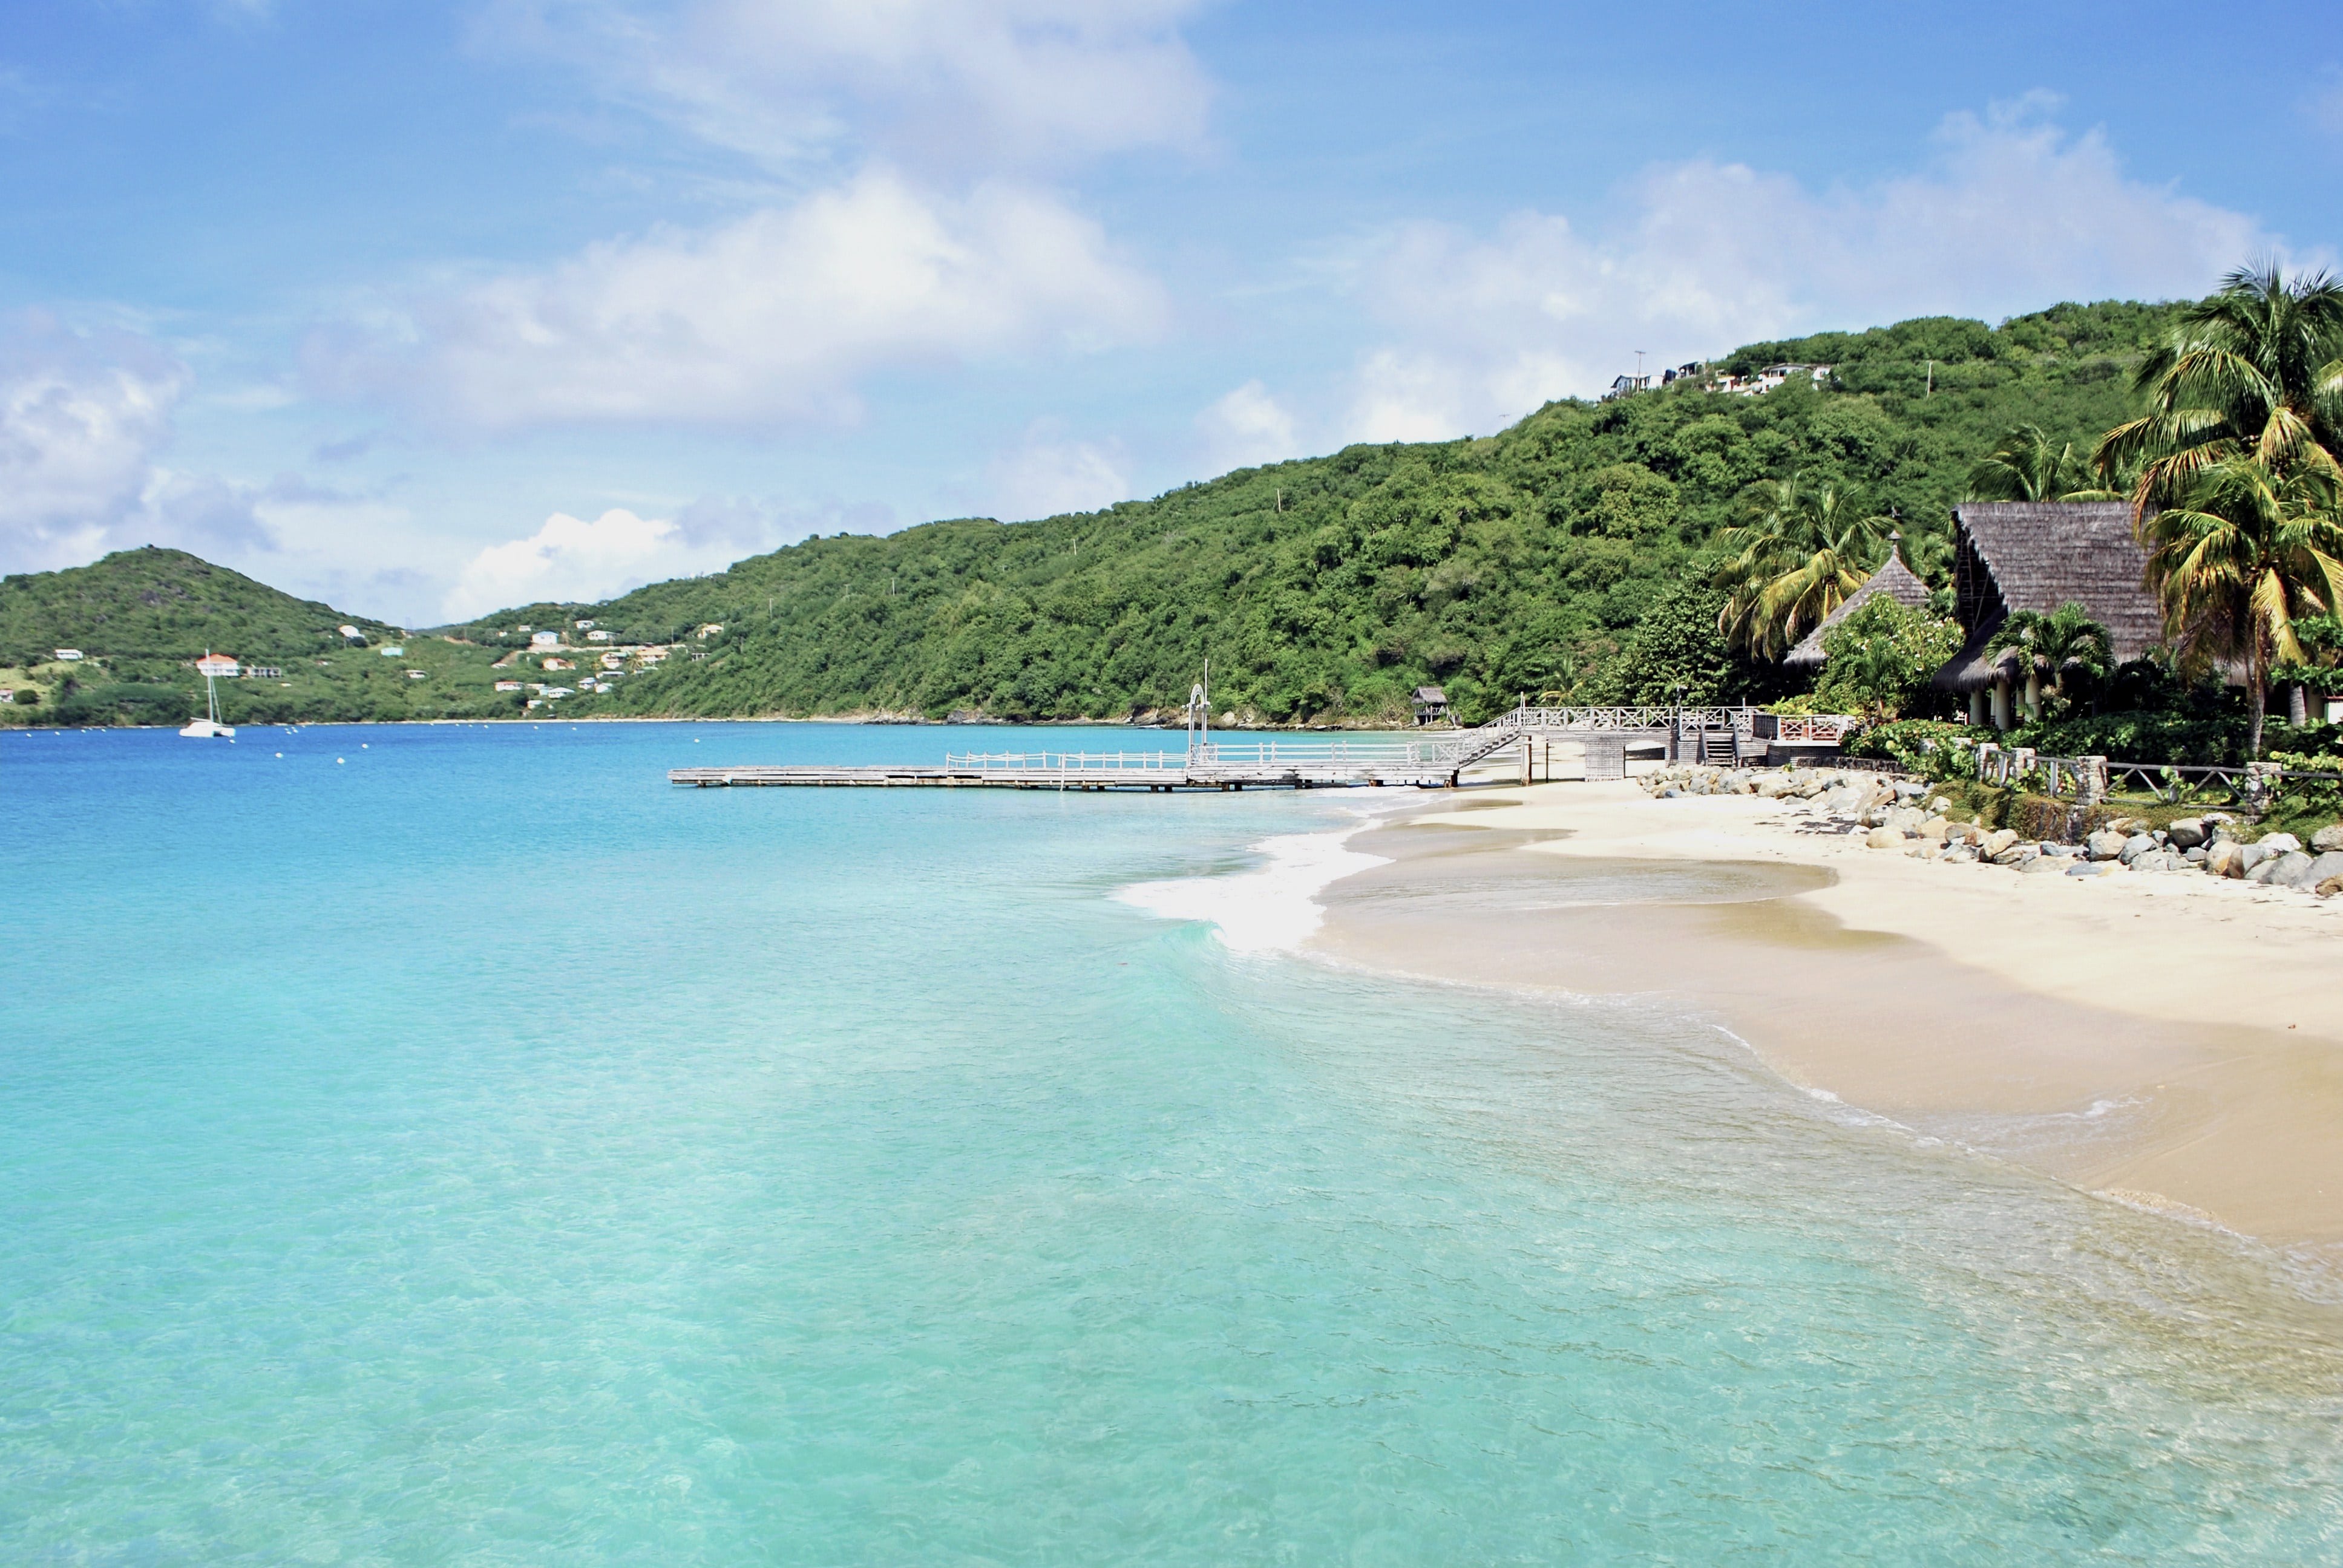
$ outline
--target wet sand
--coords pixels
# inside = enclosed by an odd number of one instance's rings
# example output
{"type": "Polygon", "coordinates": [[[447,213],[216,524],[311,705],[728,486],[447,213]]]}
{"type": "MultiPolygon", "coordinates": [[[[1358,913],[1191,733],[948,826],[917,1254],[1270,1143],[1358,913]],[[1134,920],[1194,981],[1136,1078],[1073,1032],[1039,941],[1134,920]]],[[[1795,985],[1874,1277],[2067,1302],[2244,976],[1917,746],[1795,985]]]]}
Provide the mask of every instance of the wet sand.
{"type": "Polygon", "coordinates": [[[1573,784],[1493,791],[1353,837],[1349,846],[1392,861],[1332,885],[1315,949],[1336,960],[1456,982],[1591,995],[1650,993],[1730,1028],[1789,1081],[2099,1193],[2343,1260],[2343,899],[2320,906],[2202,878],[2027,879],[1997,869],[1934,865],[1799,831],[1780,804],[1739,797],[1654,802],[1634,787],[1573,784]]]}

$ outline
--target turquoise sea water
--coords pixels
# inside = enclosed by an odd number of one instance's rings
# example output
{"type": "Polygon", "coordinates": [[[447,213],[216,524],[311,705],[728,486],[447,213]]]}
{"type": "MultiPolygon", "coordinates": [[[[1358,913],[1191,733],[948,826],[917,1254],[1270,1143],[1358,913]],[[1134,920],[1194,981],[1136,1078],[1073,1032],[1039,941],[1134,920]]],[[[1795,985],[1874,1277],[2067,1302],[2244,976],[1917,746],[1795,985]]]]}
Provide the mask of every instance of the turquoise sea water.
{"type": "Polygon", "coordinates": [[[1550,1003],[1391,983],[1224,944],[1114,897],[1133,883],[1242,871],[1252,842],[1342,822],[1345,797],[1131,798],[943,791],[672,791],[661,770],[679,762],[932,758],[939,730],[700,726],[246,729],[234,748],[154,733],[0,734],[0,1563],[2321,1563],[2343,1557],[2343,1376],[2332,1318],[2247,1248],[2091,1200],[1795,1094],[1705,1022],[1649,1005],[1550,1003]]]}

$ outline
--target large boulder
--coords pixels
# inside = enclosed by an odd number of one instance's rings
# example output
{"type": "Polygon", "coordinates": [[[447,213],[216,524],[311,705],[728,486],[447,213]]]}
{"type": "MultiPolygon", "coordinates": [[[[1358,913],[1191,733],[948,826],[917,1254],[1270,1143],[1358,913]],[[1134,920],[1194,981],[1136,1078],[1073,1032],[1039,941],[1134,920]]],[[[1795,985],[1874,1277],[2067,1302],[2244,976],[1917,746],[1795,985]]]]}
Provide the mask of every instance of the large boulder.
{"type": "Polygon", "coordinates": [[[2283,832],[2272,832],[2262,836],[2255,844],[2256,848],[2271,850],[2278,853],[2300,851],[2303,847],[2300,840],[2294,835],[2283,832]]]}
{"type": "Polygon", "coordinates": [[[2155,837],[2142,831],[2125,839],[2117,858],[2123,864],[2137,866],[2143,857],[2160,855],[2162,850],[2155,837]]]}
{"type": "Polygon", "coordinates": [[[2026,874],[2063,874],[2076,863],[2070,858],[2042,854],[2023,861],[2017,868],[2020,872],[2026,874]]]}
{"type": "Polygon", "coordinates": [[[2261,878],[2268,885],[2288,888],[2308,888],[2314,885],[2307,879],[2316,862],[2314,857],[2298,850],[2288,850],[2260,868],[2261,878]]]}
{"type": "Polygon", "coordinates": [[[1865,847],[1873,849],[1902,849],[1906,842],[1904,832],[1893,828],[1882,826],[1870,829],[1865,839],[1865,847]]]}
{"type": "Polygon", "coordinates": [[[2243,845],[2241,861],[2245,873],[2249,875],[2265,863],[2274,859],[2286,851],[2279,848],[2262,842],[2243,845]]]}
{"type": "Polygon", "coordinates": [[[2199,819],[2189,818],[2177,819],[2169,824],[2167,830],[2170,843],[2184,850],[2201,846],[2206,843],[2210,835],[2204,822],[2199,819]]]}
{"type": "Polygon", "coordinates": [[[1996,859],[2017,843],[2019,837],[2016,830],[2005,828],[1988,832],[1983,838],[1979,845],[1982,853],[1988,859],[1996,859]]]}
{"type": "Polygon", "coordinates": [[[2313,850],[2322,853],[2343,851],[2343,823],[2337,823],[2318,829],[2312,837],[2310,847],[2313,850]]]}
{"type": "Polygon", "coordinates": [[[2343,890],[2343,850],[2329,850],[2316,857],[2310,868],[2298,885],[2324,896],[2331,896],[2343,890]]]}
{"type": "Polygon", "coordinates": [[[2103,829],[2090,833],[2085,842],[2084,849],[2089,859],[2096,861],[2116,860],[2123,857],[2128,839],[2127,835],[2109,829],[2103,829]]]}
{"type": "Polygon", "coordinates": [[[1926,843],[1940,847],[1946,845],[1951,838],[1952,825],[1940,816],[1931,816],[1918,824],[1914,830],[1916,837],[1926,843]]]}
{"type": "Polygon", "coordinates": [[[2091,878],[2117,874],[2121,869],[2115,862],[2086,859],[2077,862],[2066,869],[2066,875],[2077,878],[2091,878]]]}
{"type": "Polygon", "coordinates": [[[2022,866],[2041,858],[2039,846],[2030,842],[2015,842],[1990,857],[1995,864],[2006,866],[2022,866]]]}
{"type": "Polygon", "coordinates": [[[2231,879],[2241,879],[2249,868],[2246,863],[2247,847],[2231,840],[2217,840],[2207,849],[2204,866],[2208,874],[2231,879]]]}

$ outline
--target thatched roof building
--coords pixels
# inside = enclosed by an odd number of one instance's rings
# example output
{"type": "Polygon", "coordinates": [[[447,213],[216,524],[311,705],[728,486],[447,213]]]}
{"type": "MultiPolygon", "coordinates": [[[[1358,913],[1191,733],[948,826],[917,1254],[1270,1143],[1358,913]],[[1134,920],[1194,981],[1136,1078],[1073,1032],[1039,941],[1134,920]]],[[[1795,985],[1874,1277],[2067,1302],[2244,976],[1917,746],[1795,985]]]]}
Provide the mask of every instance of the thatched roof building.
{"type": "Polygon", "coordinates": [[[1931,589],[1905,566],[1899,554],[1892,554],[1888,560],[1782,658],[1785,668],[1818,670],[1825,662],[1824,640],[1845,618],[1882,593],[1907,608],[1923,608],[1928,604],[1931,589]]]}
{"type": "Polygon", "coordinates": [[[2143,582],[2147,557],[2134,535],[2130,504],[2117,502],[1970,502],[1956,507],[1955,616],[1968,635],[1963,649],[1931,678],[1939,690],[1973,694],[1992,688],[2003,671],[1985,652],[1986,643],[2016,610],[2051,613],[2066,602],[2077,602],[2107,629],[2117,662],[2137,658],[2164,639],[2161,605],[2143,582]]]}

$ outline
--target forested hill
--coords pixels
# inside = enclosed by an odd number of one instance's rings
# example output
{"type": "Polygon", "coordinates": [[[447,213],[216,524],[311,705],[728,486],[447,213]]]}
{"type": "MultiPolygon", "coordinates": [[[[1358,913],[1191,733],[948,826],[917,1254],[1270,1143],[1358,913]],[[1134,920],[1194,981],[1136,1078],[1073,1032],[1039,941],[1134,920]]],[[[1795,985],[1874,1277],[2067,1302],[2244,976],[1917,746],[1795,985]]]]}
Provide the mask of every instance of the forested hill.
{"type": "Polygon", "coordinates": [[[246,668],[245,678],[220,683],[220,702],[229,722],[508,716],[520,713],[520,698],[494,692],[493,653],[431,638],[404,638],[394,626],[289,595],[183,551],[151,547],[116,552],[85,568],[0,578],[0,689],[7,692],[0,724],[178,724],[204,709],[204,689],[193,661],[207,650],[230,655],[246,668]],[[82,655],[70,662],[53,657],[61,648],[82,655]],[[347,624],[361,634],[352,640],[338,629],[347,624]]]}
{"type": "Polygon", "coordinates": [[[91,654],[185,660],[211,649],[237,650],[244,657],[281,661],[339,648],[338,625],[356,624],[371,638],[396,632],[384,623],[349,616],[322,603],[298,599],[225,567],[216,566],[185,551],[150,547],[116,552],[87,567],[0,578],[0,661],[21,663],[45,657],[57,646],[77,647],[91,654]]]}
{"type": "Polygon", "coordinates": [[[1363,722],[1399,717],[1414,685],[1443,682],[1469,719],[1529,693],[1567,692],[1586,699],[1662,699],[1677,678],[1705,697],[1764,689],[1769,672],[1733,663],[1714,637],[1714,598],[1699,588],[1743,486],[1797,470],[1807,482],[1850,484],[1900,522],[1914,567],[1942,578],[1952,506],[1972,465],[2012,426],[2029,421],[2084,448],[2131,409],[2126,371],[2172,320],[2174,307],[2064,305],[1999,327],[1946,317],[1745,347],[1718,365],[1742,373],[1781,360],[1832,364],[1832,377],[1745,397],[1685,383],[1604,404],[1553,403],[1496,437],[1438,444],[1370,446],[1227,476],[1101,511],[1010,525],[980,519],[810,540],[707,577],[653,585],[600,605],[533,605],[394,643],[397,628],[292,597],[175,549],[120,551],[88,568],[0,578],[0,683],[15,689],[0,723],[176,721],[202,699],[191,660],[207,648],[281,670],[222,687],[231,720],[517,716],[525,694],[493,689],[499,678],[565,683],[567,714],[767,715],[980,710],[997,718],[1112,719],[1179,705],[1209,657],[1216,704],[1268,722],[1363,722]],[[628,661],[598,681],[536,670],[519,627],[574,628],[591,618],[618,643],[688,643],[694,657],[628,661]],[[50,659],[65,646],[93,656],[78,665],[50,659]],[[368,645],[344,645],[342,623],[359,626],[368,645]]]}
{"type": "Polygon", "coordinates": [[[2011,425],[2031,421],[2084,448],[2131,409],[2126,371],[2173,317],[2170,306],[2059,306],[2000,326],[1949,317],[1748,347],[1719,364],[1742,372],[1781,359],[1832,364],[1832,377],[1746,397],[1684,384],[1606,403],[1554,402],[1495,437],[1433,444],[1371,446],[1230,475],[1101,511],[1006,526],[985,519],[939,522],[890,535],[819,538],[703,578],[654,584],[604,604],[517,607],[459,629],[478,643],[520,642],[515,628],[592,618],[623,641],[671,641],[717,623],[701,659],[679,659],[564,703],[565,711],[720,715],[980,709],[1000,718],[1112,717],[1179,704],[1209,656],[1216,703],[1277,722],[1396,716],[1417,683],[1441,681],[1469,716],[1544,690],[1632,697],[1636,675],[1618,652],[1664,588],[1692,581],[1745,484],[1788,473],[1854,486],[1899,520],[1914,566],[1940,578],[1949,555],[1949,513],[1970,467],[2011,425]]]}

